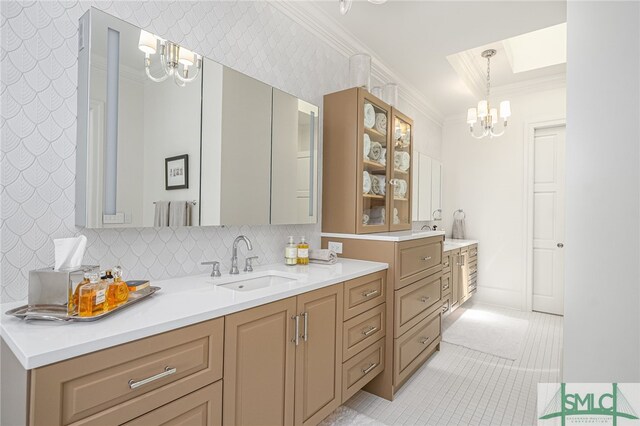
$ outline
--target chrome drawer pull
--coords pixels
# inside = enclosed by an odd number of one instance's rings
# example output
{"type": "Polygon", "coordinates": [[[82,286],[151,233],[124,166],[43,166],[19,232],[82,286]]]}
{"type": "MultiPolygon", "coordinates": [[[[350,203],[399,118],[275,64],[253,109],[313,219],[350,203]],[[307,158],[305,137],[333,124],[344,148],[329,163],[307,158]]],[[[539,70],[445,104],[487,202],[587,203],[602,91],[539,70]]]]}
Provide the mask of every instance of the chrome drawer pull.
{"type": "Polygon", "coordinates": [[[432,257],[430,256],[429,256],[422,258],[423,261],[427,261],[432,259],[432,257]]]}
{"type": "Polygon", "coordinates": [[[378,330],[378,328],[374,326],[373,326],[369,328],[369,329],[362,332],[363,335],[368,336],[378,330]]]}
{"type": "Polygon", "coordinates": [[[420,299],[423,303],[427,303],[431,298],[432,297],[423,297],[425,296],[421,297],[420,299]]]}
{"type": "Polygon", "coordinates": [[[371,371],[376,367],[379,365],[376,363],[371,363],[370,366],[362,370],[362,374],[363,372],[365,375],[371,371]]]}
{"type": "Polygon", "coordinates": [[[423,338],[420,342],[421,344],[426,345],[427,343],[430,339],[430,337],[426,337],[428,338],[423,338]]]}
{"type": "Polygon", "coordinates": [[[369,297],[377,294],[380,292],[377,290],[369,290],[371,291],[366,291],[362,293],[363,298],[364,297],[369,297]]]}
{"type": "Polygon", "coordinates": [[[447,285],[442,287],[443,290],[445,290],[449,288],[449,284],[447,284],[447,285]]]}
{"type": "Polygon", "coordinates": [[[442,313],[446,313],[449,309],[449,306],[447,305],[443,305],[442,309],[442,313]]]}
{"type": "Polygon", "coordinates": [[[163,372],[139,381],[129,380],[128,383],[129,386],[132,390],[152,382],[176,373],[178,369],[166,366],[163,372]]]}

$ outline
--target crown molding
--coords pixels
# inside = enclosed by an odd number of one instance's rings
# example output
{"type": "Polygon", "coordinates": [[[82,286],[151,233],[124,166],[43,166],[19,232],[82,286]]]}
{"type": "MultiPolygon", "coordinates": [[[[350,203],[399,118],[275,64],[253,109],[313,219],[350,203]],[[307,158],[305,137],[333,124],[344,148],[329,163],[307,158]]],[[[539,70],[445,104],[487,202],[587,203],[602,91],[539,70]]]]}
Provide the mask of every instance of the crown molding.
{"type": "Polygon", "coordinates": [[[474,55],[469,51],[465,51],[447,56],[447,60],[475,97],[480,98],[484,97],[486,88],[486,76],[476,65],[474,61],[474,55]]]}
{"type": "Polygon", "coordinates": [[[405,101],[425,116],[435,124],[441,127],[444,119],[444,114],[436,108],[421,94],[417,88],[402,78],[390,67],[383,62],[377,54],[338,23],[312,2],[302,1],[279,1],[269,0],[268,3],[321,40],[346,57],[362,52],[368,53],[372,58],[372,77],[383,82],[396,82],[399,87],[399,96],[405,101]]]}
{"type": "Polygon", "coordinates": [[[525,80],[521,82],[492,87],[492,96],[498,96],[502,97],[507,96],[517,96],[530,93],[556,89],[561,88],[566,88],[566,73],[563,72],[537,78],[525,80]]]}

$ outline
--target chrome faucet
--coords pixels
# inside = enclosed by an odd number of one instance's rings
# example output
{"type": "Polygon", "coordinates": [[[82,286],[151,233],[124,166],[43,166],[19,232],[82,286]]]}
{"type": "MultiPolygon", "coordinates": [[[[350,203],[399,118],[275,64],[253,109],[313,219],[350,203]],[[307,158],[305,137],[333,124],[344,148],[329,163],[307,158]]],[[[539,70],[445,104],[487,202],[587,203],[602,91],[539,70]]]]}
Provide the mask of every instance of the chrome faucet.
{"type": "Polygon", "coordinates": [[[237,248],[239,241],[243,241],[246,243],[248,250],[252,250],[252,245],[251,241],[247,237],[243,235],[239,235],[234,241],[232,251],[232,257],[231,261],[232,265],[231,267],[230,274],[239,274],[237,252],[237,248]]]}

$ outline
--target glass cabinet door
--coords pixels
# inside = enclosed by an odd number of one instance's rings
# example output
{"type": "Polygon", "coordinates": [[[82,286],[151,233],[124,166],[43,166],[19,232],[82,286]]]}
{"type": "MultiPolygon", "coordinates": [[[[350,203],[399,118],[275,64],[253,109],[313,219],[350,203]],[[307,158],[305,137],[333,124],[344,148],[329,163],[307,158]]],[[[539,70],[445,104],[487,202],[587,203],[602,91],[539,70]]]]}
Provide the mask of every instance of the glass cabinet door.
{"type": "Polygon", "coordinates": [[[389,145],[391,124],[390,112],[392,108],[363,89],[359,89],[358,138],[358,188],[360,195],[357,202],[357,233],[383,232],[389,230],[389,208],[390,186],[388,180],[388,171],[390,155],[389,145]]]}
{"type": "Polygon", "coordinates": [[[389,229],[392,231],[411,229],[412,197],[412,168],[413,162],[412,153],[412,132],[412,120],[402,114],[394,109],[392,112],[393,122],[391,127],[392,131],[391,138],[391,148],[392,152],[389,160],[390,164],[389,171],[389,192],[391,192],[389,213],[390,221],[389,229]]]}

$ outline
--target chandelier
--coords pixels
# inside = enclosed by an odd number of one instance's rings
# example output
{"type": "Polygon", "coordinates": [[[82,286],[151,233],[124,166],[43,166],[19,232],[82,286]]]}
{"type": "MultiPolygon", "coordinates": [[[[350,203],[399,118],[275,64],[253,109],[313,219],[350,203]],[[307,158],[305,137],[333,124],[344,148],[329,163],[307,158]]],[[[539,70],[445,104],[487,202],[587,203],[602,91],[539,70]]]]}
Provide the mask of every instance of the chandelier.
{"type": "Polygon", "coordinates": [[[508,119],[511,115],[510,103],[508,100],[500,102],[499,115],[503,122],[502,131],[498,132],[496,126],[498,122],[498,110],[495,108],[491,108],[490,101],[490,59],[498,53],[493,48],[482,52],[481,56],[487,59],[487,80],[486,99],[478,101],[477,108],[469,108],[467,114],[467,122],[470,127],[470,135],[479,140],[488,136],[490,138],[502,136],[507,128],[508,119]],[[481,133],[477,135],[473,128],[478,121],[481,133]]]}
{"type": "Polygon", "coordinates": [[[155,82],[162,82],[168,78],[173,76],[174,81],[178,86],[183,87],[188,83],[193,81],[198,75],[202,66],[202,57],[199,55],[177,44],[162,39],[142,29],[140,33],[138,48],[145,53],[145,72],[149,79],[155,82]],[[151,74],[151,56],[158,52],[159,45],[159,52],[161,68],[164,72],[162,76],[156,77],[151,74]]]}
{"type": "MultiPolygon", "coordinates": [[[[346,15],[349,11],[351,8],[353,1],[354,0],[339,0],[340,12],[342,15],[346,15]]],[[[377,4],[377,5],[386,3],[387,0],[368,0],[369,2],[373,4],[377,4]]]]}

